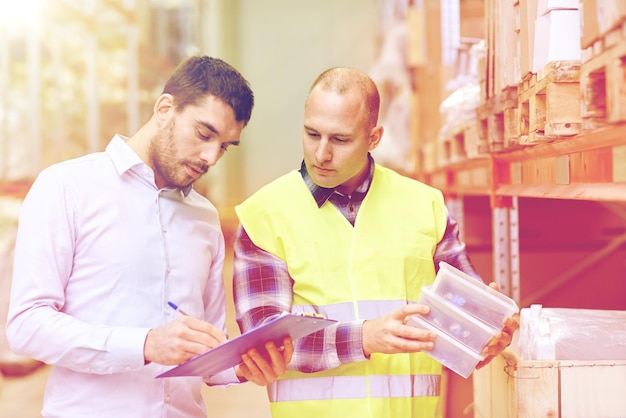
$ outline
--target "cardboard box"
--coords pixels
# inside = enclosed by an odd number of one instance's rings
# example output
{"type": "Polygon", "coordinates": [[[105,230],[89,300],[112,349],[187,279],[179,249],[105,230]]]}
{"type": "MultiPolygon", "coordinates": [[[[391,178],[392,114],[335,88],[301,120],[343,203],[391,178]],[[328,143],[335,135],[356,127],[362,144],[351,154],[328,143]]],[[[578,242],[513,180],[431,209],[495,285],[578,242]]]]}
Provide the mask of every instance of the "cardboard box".
{"type": "Polygon", "coordinates": [[[579,7],[580,14],[581,36],[580,41],[582,49],[585,49],[592,45],[595,41],[599,39],[601,33],[597,13],[597,8],[598,0],[580,0],[580,9],[579,7]]]}
{"type": "Polygon", "coordinates": [[[597,0],[597,16],[600,33],[602,35],[611,30],[626,19],[626,1],[622,0],[597,0]]]}
{"type": "Polygon", "coordinates": [[[626,1],[622,0],[580,0],[580,6],[581,46],[582,50],[589,47],[596,41],[621,24],[626,20],[626,1]]]}
{"type": "Polygon", "coordinates": [[[512,25],[511,22],[516,22],[518,18],[515,13],[520,11],[510,2],[500,2],[498,7],[497,14],[498,21],[496,37],[495,72],[495,95],[499,95],[501,91],[510,86],[516,86],[521,80],[519,64],[519,33],[518,28],[519,22],[512,25]]]}
{"type": "Polygon", "coordinates": [[[579,10],[552,10],[546,14],[537,18],[535,22],[535,26],[534,49],[532,71],[534,73],[539,73],[549,62],[558,61],[580,61],[581,57],[580,36],[580,17],[579,10]]]}
{"type": "Polygon", "coordinates": [[[535,29],[535,22],[537,15],[537,0],[528,0],[519,2],[520,22],[519,32],[520,50],[520,78],[523,79],[528,73],[532,72],[533,64],[535,29]]]}

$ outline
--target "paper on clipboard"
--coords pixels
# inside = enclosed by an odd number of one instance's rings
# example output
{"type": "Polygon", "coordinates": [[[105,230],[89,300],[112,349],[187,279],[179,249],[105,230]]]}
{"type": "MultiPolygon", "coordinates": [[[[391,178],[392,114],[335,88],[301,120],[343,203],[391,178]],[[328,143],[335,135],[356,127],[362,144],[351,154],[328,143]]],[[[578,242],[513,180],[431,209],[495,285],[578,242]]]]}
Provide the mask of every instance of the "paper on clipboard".
{"type": "Polygon", "coordinates": [[[241,356],[252,347],[262,347],[268,341],[274,341],[277,345],[281,345],[284,338],[288,335],[294,340],[298,339],[336,323],[336,320],[321,318],[322,317],[286,313],[256,328],[238,336],[204,353],[194,357],[167,371],[156,376],[156,378],[183,376],[200,376],[209,377],[241,363],[241,356]]]}

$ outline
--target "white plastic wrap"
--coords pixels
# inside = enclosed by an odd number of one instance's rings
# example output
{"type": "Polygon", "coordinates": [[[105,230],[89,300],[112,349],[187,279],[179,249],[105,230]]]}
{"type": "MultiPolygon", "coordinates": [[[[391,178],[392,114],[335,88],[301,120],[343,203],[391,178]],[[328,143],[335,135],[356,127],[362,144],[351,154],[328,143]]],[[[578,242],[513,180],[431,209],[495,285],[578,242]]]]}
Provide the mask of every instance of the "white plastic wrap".
{"type": "Polygon", "coordinates": [[[476,109],[480,103],[480,85],[476,82],[459,87],[440,103],[440,113],[442,116],[442,126],[438,135],[442,138],[447,138],[455,134],[461,128],[467,125],[468,123],[477,119],[476,109]]]}
{"type": "Polygon", "coordinates": [[[626,311],[561,308],[545,308],[540,305],[532,305],[531,307],[522,309],[520,313],[520,326],[518,344],[519,355],[521,360],[626,360],[626,311]]]}
{"type": "Polygon", "coordinates": [[[408,30],[406,21],[403,19],[390,24],[386,31],[384,40],[379,57],[369,72],[370,76],[377,85],[381,96],[381,106],[379,118],[379,124],[383,125],[385,129],[383,138],[378,147],[373,150],[372,154],[377,162],[385,166],[403,171],[412,171],[414,162],[411,151],[410,119],[411,115],[411,97],[412,93],[410,69],[406,61],[406,54],[408,30]]]}
{"type": "Polygon", "coordinates": [[[447,138],[456,133],[460,128],[477,119],[476,110],[480,104],[480,79],[478,71],[478,63],[485,54],[485,47],[484,40],[473,44],[466,55],[460,55],[459,59],[456,77],[448,82],[447,88],[452,90],[451,94],[442,101],[439,108],[441,116],[442,124],[439,134],[440,138],[447,138]]]}

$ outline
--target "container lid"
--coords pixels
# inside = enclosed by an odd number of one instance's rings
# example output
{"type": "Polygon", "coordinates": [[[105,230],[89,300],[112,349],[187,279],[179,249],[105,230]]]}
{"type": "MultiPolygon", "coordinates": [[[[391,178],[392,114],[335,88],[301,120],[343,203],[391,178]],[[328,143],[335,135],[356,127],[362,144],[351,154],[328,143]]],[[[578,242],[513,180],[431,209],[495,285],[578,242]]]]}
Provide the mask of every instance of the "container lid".
{"type": "MultiPolygon", "coordinates": [[[[464,321],[466,321],[492,335],[497,334],[500,329],[475,317],[467,312],[459,308],[454,304],[432,291],[431,285],[422,287],[422,292],[428,299],[436,302],[439,307],[443,307],[450,315],[457,318],[462,317],[464,321]]],[[[424,320],[428,321],[425,317],[424,320]]]]}
{"type": "Polygon", "coordinates": [[[446,272],[450,275],[458,279],[457,282],[460,285],[472,290],[486,292],[486,296],[495,304],[498,311],[508,316],[512,315],[520,311],[517,304],[514,300],[502,293],[493,289],[482,281],[456,268],[445,262],[440,262],[439,264],[440,270],[432,286],[432,290],[436,292],[437,287],[440,283],[441,278],[446,272]]]}

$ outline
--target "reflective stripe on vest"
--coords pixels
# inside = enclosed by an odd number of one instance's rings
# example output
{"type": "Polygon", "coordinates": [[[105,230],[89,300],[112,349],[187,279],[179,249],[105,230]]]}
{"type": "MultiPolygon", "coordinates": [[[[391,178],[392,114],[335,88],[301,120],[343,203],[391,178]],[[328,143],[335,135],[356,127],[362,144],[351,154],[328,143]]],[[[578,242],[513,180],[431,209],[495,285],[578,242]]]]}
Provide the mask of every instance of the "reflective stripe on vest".
{"type": "Polygon", "coordinates": [[[299,401],[316,400],[341,399],[393,398],[426,397],[439,396],[440,380],[440,375],[372,375],[368,376],[341,376],[298,379],[289,379],[281,382],[280,386],[273,384],[268,388],[268,395],[271,402],[299,401]]]}
{"type": "Polygon", "coordinates": [[[347,322],[359,319],[374,319],[384,315],[407,304],[405,300],[363,300],[355,302],[345,302],[319,306],[307,305],[293,305],[292,310],[295,313],[318,313],[323,315],[327,318],[335,319],[341,322],[347,322]]]}

